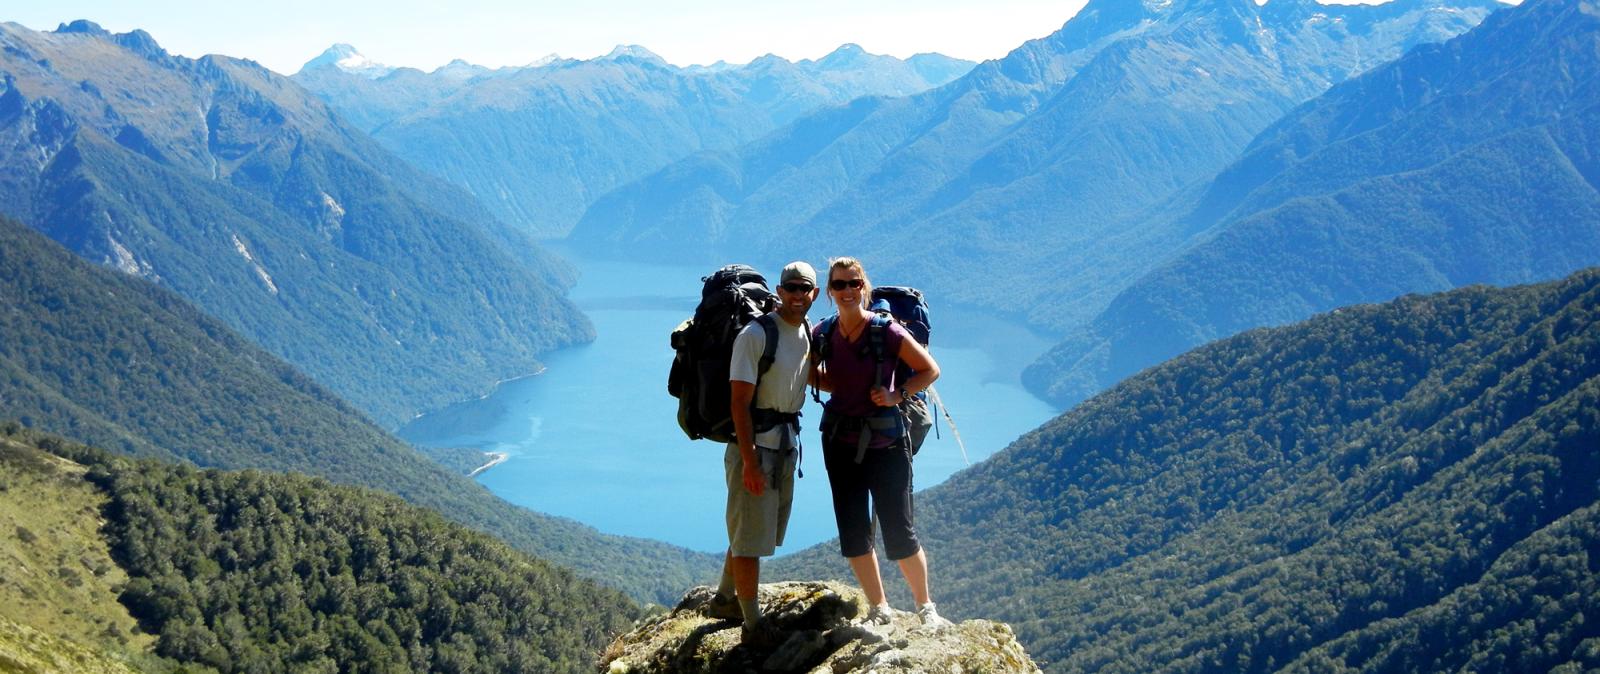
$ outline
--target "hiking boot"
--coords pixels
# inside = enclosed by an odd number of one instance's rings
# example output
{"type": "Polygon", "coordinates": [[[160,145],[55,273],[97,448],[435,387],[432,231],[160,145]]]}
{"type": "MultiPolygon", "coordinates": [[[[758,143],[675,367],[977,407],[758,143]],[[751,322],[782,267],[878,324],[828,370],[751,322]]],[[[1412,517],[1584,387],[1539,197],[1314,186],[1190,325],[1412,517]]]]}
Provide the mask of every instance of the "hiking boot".
{"type": "Polygon", "coordinates": [[[737,599],[719,594],[714,594],[711,599],[702,604],[699,611],[706,617],[717,620],[743,620],[743,614],[742,609],[737,599]]]}
{"type": "Polygon", "coordinates": [[[773,650],[783,643],[785,635],[781,632],[768,620],[760,619],[753,625],[746,623],[741,626],[741,645],[745,647],[760,651],[769,651],[773,650]]]}
{"type": "Polygon", "coordinates": [[[917,614],[925,626],[933,627],[946,626],[952,625],[951,621],[942,617],[937,612],[935,602],[928,602],[918,607],[917,614]]]}
{"type": "Polygon", "coordinates": [[[894,610],[886,603],[873,605],[866,616],[862,619],[862,623],[868,625],[888,625],[892,623],[894,610]]]}

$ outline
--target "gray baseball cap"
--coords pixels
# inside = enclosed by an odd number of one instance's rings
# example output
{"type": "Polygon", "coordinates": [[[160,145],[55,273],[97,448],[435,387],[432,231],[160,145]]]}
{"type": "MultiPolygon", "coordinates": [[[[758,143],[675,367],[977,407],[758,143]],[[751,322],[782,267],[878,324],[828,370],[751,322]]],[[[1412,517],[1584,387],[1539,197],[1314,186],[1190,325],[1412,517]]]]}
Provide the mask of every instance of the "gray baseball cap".
{"type": "Polygon", "coordinates": [[[786,265],[782,270],[779,283],[784,284],[797,280],[803,280],[815,287],[817,286],[817,279],[815,270],[810,264],[804,261],[795,261],[786,265]]]}

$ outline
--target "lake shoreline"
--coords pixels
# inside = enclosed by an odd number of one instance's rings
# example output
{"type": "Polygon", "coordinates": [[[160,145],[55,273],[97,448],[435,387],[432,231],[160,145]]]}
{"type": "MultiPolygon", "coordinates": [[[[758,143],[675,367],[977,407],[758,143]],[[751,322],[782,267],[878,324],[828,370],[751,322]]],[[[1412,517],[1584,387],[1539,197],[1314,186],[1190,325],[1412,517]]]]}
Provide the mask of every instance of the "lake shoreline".
{"type": "Polygon", "coordinates": [[[501,452],[492,451],[484,453],[490,457],[489,461],[468,473],[467,477],[472,478],[476,477],[482,473],[506,461],[510,458],[510,454],[506,452],[501,452]]]}

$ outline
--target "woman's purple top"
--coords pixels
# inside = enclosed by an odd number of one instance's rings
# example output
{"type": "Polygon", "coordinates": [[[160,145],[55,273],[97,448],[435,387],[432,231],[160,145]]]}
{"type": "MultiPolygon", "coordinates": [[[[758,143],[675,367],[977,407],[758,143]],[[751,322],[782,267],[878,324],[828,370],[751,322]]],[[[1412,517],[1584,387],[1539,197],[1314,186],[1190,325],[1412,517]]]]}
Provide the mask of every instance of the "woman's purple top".
{"type": "MultiPolygon", "coordinates": [[[[832,391],[825,406],[829,412],[854,417],[875,416],[887,408],[878,407],[871,399],[871,390],[875,381],[873,372],[875,363],[870,341],[870,326],[864,326],[854,341],[847,340],[839,323],[836,320],[830,339],[829,356],[825,363],[832,391]]],[[[884,362],[881,382],[884,386],[898,391],[901,383],[894,380],[899,350],[904,339],[911,337],[904,327],[891,321],[884,335],[884,362]]],[[[892,439],[874,437],[870,444],[875,447],[892,444],[892,439]]],[[[854,443],[855,433],[841,433],[839,440],[854,443]]],[[[814,336],[820,339],[821,323],[813,328],[814,336]]]]}

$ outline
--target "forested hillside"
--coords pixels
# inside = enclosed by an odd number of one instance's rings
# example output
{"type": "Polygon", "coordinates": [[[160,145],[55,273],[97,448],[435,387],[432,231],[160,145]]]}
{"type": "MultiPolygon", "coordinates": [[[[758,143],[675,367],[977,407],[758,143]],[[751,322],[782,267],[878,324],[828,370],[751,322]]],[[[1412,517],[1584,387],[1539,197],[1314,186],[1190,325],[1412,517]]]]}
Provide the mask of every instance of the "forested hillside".
{"type": "Polygon", "coordinates": [[[1260,135],[1240,157],[1179,211],[1154,218],[1198,235],[1202,242],[1131,284],[1099,314],[1024,374],[1029,387],[1065,407],[1191,347],[1253,327],[1288,323],[1341,305],[1388,300],[1403,293],[1437,291],[1475,283],[1512,284],[1554,279],[1600,261],[1600,34],[1600,10],[1591,0],[1533,0],[1494,15],[1476,30],[1444,44],[1425,47],[1310,101],[1260,135]]]}
{"type": "MultiPolygon", "coordinates": [[[[166,669],[172,662],[204,665],[222,672],[293,671],[468,672],[477,671],[577,672],[591,670],[595,653],[638,614],[623,595],[579,579],[570,572],[512,550],[502,543],[385,494],[335,485],[319,479],[254,471],[226,472],[131,459],[24,430],[13,423],[0,428],[0,460],[9,481],[47,501],[90,484],[101,492],[104,505],[83,515],[105,521],[86,544],[107,548],[120,576],[113,606],[45,603],[18,620],[35,621],[53,615],[123,608],[139,625],[133,630],[156,636],[150,648],[165,661],[147,657],[138,642],[62,630],[51,636],[70,644],[127,656],[144,669],[166,669]],[[72,460],[59,462],[43,452],[72,460]]],[[[111,574],[108,568],[74,569],[78,560],[67,559],[55,573],[68,585],[72,576],[111,574]]],[[[30,532],[31,537],[63,537],[62,530],[30,532]]]]}
{"type": "Polygon", "coordinates": [[[819,259],[842,254],[861,256],[877,278],[920,287],[947,301],[995,308],[1057,332],[1094,316],[1120,289],[1188,244],[1190,233],[1169,223],[1151,223],[1142,216],[1228,165],[1254,136],[1294,107],[1346,79],[1399,56],[1415,45],[1447,39],[1472,27],[1499,4],[1482,0],[1400,0],[1379,5],[1322,5],[1310,0],[1093,0],[1055,32],[1025,44],[944,87],[901,99],[865,99],[803,117],[792,125],[732,151],[701,153],[602,197],[590,208],[570,238],[593,255],[669,251],[690,259],[744,259],[752,254],[819,259]]]}
{"type": "Polygon", "coordinates": [[[251,62],[213,55],[194,60],[170,55],[142,30],[114,36],[85,20],[48,33],[0,23],[0,213],[21,220],[83,257],[167,287],[306,373],[390,428],[426,410],[482,394],[500,380],[537,371],[539,353],[593,338],[588,321],[562,296],[572,270],[493,217],[467,194],[410,166],[340,119],[305,90],[251,62]]]}
{"type": "Polygon", "coordinates": [[[918,54],[907,59],[871,54],[849,43],[820,59],[792,62],[770,54],[743,65],[675,67],[641,47],[619,47],[606,57],[585,60],[555,59],[525,67],[490,69],[457,62],[430,73],[371,64],[348,46],[338,46],[306,65],[294,78],[402,158],[471,192],[500,218],[542,237],[564,236],[598,196],[702,149],[726,150],[764,135],[804,114],[866,96],[908,96],[950,82],[968,71],[974,64],[936,54],[918,54]]]}
{"type": "Polygon", "coordinates": [[[439,466],[370,422],[331,393],[172,294],[142,280],[85,262],[19,223],[0,217],[0,419],[17,419],[30,426],[119,451],[209,467],[301,472],[341,483],[385,490],[499,537],[518,548],[565,565],[647,601],[672,602],[684,588],[714,574],[714,559],[656,542],[607,536],[575,522],[537,514],[502,501],[474,482],[439,466]]]}
{"type": "MultiPolygon", "coordinates": [[[[1439,295],[1405,297],[1387,304],[1348,307],[1290,327],[1256,330],[1197,349],[1124,382],[1020,439],[995,457],[918,496],[918,518],[933,567],[935,596],[943,613],[1008,621],[1047,671],[1174,672],[1366,671],[1585,671],[1600,666],[1600,394],[1600,269],[1557,282],[1504,289],[1477,286],[1439,295]]],[[[825,546],[786,560],[784,573],[805,578],[846,572],[835,551],[825,546]]]]}

